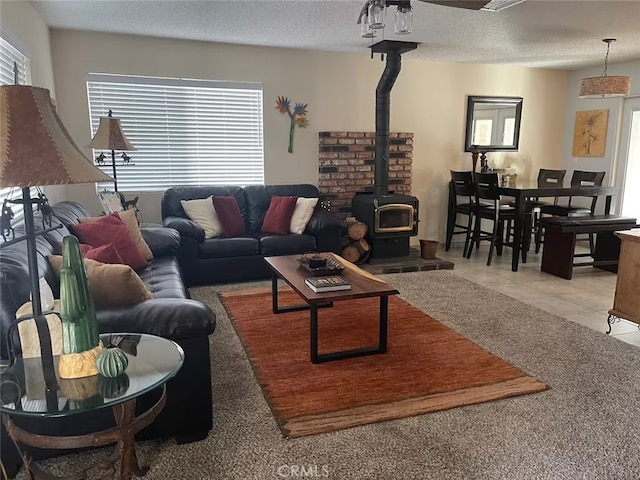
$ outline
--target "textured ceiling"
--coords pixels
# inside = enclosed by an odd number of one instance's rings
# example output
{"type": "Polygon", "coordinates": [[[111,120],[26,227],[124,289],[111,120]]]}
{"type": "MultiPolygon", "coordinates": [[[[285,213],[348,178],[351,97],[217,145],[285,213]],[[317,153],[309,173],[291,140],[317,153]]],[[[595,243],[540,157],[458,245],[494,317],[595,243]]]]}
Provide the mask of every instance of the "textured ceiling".
{"type": "MultiPolygon", "coordinates": [[[[590,0],[529,0],[501,12],[475,11],[428,4],[418,0],[412,0],[414,32],[407,36],[394,36],[392,26],[386,29],[385,38],[423,43],[416,51],[408,53],[406,57],[437,61],[481,63],[571,69],[603,64],[606,46],[601,40],[612,36],[619,40],[611,46],[610,63],[640,58],[640,1],[590,0]]],[[[365,0],[161,0],[57,0],[30,2],[50,27],[242,44],[296,48],[368,54],[369,40],[360,38],[356,20],[365,0]]],[[[394,7],[387,11],[387,23],[392,24],[394,7]]]]}

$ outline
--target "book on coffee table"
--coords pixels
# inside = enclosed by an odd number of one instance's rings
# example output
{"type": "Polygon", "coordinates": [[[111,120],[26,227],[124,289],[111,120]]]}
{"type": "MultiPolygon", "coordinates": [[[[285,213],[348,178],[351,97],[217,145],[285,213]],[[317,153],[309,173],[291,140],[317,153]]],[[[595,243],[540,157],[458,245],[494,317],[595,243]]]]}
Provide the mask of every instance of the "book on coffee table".
{"type": "Polygon", "coordinates": [[[326,277],[321,277],[307,278],[305,281],[306,285],[315,292],[318,293],[351,289],[351,284],[341,276],[330,276],[326,277]]]}

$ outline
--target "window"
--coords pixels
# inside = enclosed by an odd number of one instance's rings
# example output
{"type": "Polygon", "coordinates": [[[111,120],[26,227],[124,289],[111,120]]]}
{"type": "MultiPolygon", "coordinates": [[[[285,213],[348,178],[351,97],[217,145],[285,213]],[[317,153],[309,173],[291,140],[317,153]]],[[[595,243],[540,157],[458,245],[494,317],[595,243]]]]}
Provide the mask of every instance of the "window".
{"type": "MultiPolygon", "coordinates": [[[[106,116],[111,108],[114,117],[120,118],[123,132],[138,151],[127,153],[133,160],[126,166],[120,158],[121,151],[116,153],[118,188],[123,191],[163,191],[172,186],[188,186],[233,184],[240,185],[264,183],[263,124],[262,85],[256,84],[218,82],[180,79],[89,74],[87,84],[92,132],[96,133],[100,116],[106,116]]],[[[108,174],[112,174],[111,152],[104,151],[108,161],[98,167],[108,174]]]]}
{"type": "Polygon", "coordinates": [[[17,65],[18,71],[18,84],[23,85],[30,85],[31,83],[29,58],[14,47],[7,41],[0,37],[0,84],[5,85],[11,85],[15,84],[14,61],[17,65]]]}
{"type": "MultiPolygon", "coordinates": [[[[29,58],[18,50],[2,37],[0,37],[0,85],[15,85],[15,76],[14,61],[18,71],[18,84],[23,85],[31,85],[31,80],[29,58]]],[[[6,198],[22,198],[21,189],[17,188],[0,188],[0,207],[6,198]]],[[[23,207],[19,204],[12,204],[11,208],[15,214],[13,223],[21,218],[23,207]]],[[[32,198],[37,194],[36,189],[32,187],[31,192],[32,198]]]]}

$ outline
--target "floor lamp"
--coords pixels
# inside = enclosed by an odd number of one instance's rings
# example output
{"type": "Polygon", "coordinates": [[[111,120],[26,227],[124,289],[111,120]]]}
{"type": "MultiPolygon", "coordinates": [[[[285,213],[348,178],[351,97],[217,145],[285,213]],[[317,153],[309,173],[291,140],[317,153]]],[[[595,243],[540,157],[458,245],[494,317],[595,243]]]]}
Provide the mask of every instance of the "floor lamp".
{"type": "MultiPolygon", "coordinates": [[[[115,150],[124,151],[135,151],[137,150],[129,141],[122,130],[120,119],[113,117],[110,109],[107,117],[101,117],[99,126],[91,142],[88,147],[95,149],[102,149],[111,150],[112,172],[115,193],[118,192],[117,176],[115,156],[115,150]]],[[[131,159],[123,153],[123,159],[127,162],[131,159]]],[[[104,153],[96,158],[104,160],[104,153]]]]}
{"type": "Polygon", "coordinates": [[[36,233],[32,206],[40,202],[40,198],[31,198],[30,188],[35,186],[56,185],[113,181],[110,177],[93,165],[74,142],[54,109],[48,89],[30,86],[10,85],[0,87],[0,188],[17,187],[22,189],[22,199],[11,200],[13,204],[23,204],[24,211],[25,236],[0,245],[0,247],[26,239],[32,307],[32,315],[20,318],[11,328],[7,335],[11,355],[13,334],[18,323],[31,318],[35,320],[39,340],[48,401],[53,397],[49,394],[57,388],[54,369],[51,343],[46,318],[42,311],[37,260],[36,237],[52,228],[36,233]]]}

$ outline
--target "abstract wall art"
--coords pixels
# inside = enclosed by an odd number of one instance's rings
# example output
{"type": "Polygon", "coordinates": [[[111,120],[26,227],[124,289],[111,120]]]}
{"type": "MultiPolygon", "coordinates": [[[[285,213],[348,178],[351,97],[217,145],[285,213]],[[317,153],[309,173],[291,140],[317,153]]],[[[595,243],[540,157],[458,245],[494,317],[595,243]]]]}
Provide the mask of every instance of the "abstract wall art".
{"type": "Polygon", "coordinates": [[[293,154],[293,143],[295,127],[297,126],[305,129],[309,124],[307,117],[307,104],[297,103],[291,112],[290,103],[289,98],[278,96],[276,103],[276,109],[280,111],[279,113],[288,114],[290,120],[289,135],[289,141],[288,152],[293,154]]]}
{"type": "Polygon", "coordinates": [[[605,153],[607,127],[609,109],[599,110],[577,111],[576,114],[573,142],[572,156],[576,157],[603,157],[605,153]]]}

